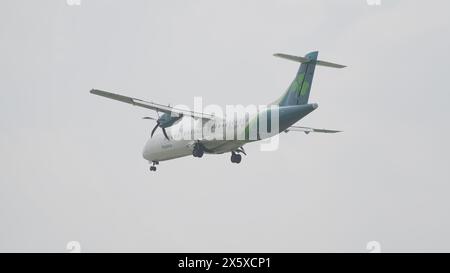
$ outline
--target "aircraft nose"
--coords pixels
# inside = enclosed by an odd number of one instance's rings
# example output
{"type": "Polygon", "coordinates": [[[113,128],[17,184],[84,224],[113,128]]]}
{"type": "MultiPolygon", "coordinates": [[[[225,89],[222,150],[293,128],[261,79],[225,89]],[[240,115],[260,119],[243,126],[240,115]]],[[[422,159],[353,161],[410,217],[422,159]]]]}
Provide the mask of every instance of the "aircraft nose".
{"type": "Polygon", "coordinates": [[[148,139],[144,146],[142,154],[144,159],[151,161],[151,147],[150,143],[151,139],[148,139]]]}

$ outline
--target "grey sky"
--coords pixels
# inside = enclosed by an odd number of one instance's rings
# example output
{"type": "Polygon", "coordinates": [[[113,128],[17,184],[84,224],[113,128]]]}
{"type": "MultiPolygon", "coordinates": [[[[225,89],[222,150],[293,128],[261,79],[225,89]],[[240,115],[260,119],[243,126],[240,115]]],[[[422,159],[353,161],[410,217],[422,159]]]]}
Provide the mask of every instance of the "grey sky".
{"type": "Polygon", "coordinates": [[[80,241],[83,251],[187,251],[206,252],[213,251],[302,252],[307,251],[364,252],[367,241],[379,240],[383,251],[449,251],[450,131],[450,98],[448,72],[450,60],[450,25],[448,1],[383,0],[381,6],[368,6],[365,0],[315,1],[157,1],[81,0],[81,6],[68,6],[65,1],[5,0],[0,7],[0,152],[0,251],[65,251],[67,241],[80,241]],[[193,96],[202,96],[205,104],[262,104],[276,100],[288,86],[298,68],[297,64],[272,57],[275,52],[302,55],[318,49],[320,59],[349,65],[345,70],[317,68],[310,100],[319,104],[319,109],[302,121],[302,125],[345,130],[341,135],[330,135],[290,133],[281,135],[279,151],[260,153],[258,143],[245,146],[249,155],[238,165],[229,163],[229,155],[207,156],[201,159],[189,157],[161,163],[157,173],[150,173],[141,152],[154,124],[140,118],[154,113],[90,95],[90,88],[98,88],[163,103],[193,105],[193,96]]]}

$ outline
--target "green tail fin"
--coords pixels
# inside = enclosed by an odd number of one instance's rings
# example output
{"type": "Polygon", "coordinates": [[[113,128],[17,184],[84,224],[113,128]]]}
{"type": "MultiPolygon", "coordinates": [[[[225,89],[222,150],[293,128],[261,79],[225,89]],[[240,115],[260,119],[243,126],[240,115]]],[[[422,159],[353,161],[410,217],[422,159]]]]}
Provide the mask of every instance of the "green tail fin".
{"type": "Polygon", "coordinates": [[[310,93],[316,65],[329,67],[336,68],[344,68],[345,66],[333,63],[318,60],[318,51],[308,53],[305,57],[301,57],[284,54],[275,54],[274,56],[302,63],[301,64],[300,67],[295,78],[285,93],[275,104],[278,104],[279,106],[300,105],[307,104],[309,99],[310,93]]]}
{"type": "Polygon", "coordinates": [[[295,78],[289,87],[287,91],[281,99],[279,103],[280,106],[297,105],[307,104],[309,99],[310,92],[314,75],[316,64],[314,61],[317,60],[318,52],[312,52],[304,56],[308,61],[301,64],[299,69],[295,78]]]}

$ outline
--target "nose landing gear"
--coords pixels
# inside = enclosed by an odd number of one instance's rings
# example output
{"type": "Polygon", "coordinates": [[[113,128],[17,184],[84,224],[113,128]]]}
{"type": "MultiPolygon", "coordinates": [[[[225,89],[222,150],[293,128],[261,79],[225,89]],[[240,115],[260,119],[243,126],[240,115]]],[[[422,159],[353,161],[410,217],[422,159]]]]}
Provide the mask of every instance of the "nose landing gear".
{"type": "Polygon", "coordinates": [[[196,157],[201,158],[204,154],[204,150],[203,146],[199,143],[195,143],[193,150],[193,156],[196,157]]]}
{"type": "Polygon", "coordinates": [[[153,161],[152,164],[152,166],[150,166],[150,171],[156,171],[156,166],[154,165],[159,165],[159,162],[157,161],[153,161]]]}

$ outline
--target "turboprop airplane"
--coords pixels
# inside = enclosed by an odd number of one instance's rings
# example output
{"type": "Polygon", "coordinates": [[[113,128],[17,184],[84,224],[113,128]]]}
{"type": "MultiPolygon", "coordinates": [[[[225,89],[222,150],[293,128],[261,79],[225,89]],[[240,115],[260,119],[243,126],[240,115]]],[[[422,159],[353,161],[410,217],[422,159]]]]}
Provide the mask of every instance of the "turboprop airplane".
{"type": "Polygon", "coordinates": [[[312,83],[316,66],[322,66],[334,68],[343,68],[347,66],[318,60],[318,52],[316,51],[301,57],[284,54],[274,54],[274,56],[301,63],[300,67],[293,81],[285,93],[276,101],[271,104],[276,110],[272,107],[237,119],[233,113],[232,119],[208,113],[191,111],[177,107],[172,107],[100,90],[92,89],[90,93],[136,106],[142,107],[156,111],[158,118],[152,117],[143,117],[157,122],[151,133],[151,136],[145,145],[143,151],[143,157],[151,164],[150,170],[155,171],[159,162],[192,155],[200,159],[205,154],[216,154],[231,153],[231,163],[240,163],[242,158],[241,154],[247,155],[243,146],[248,143],[272,137],[282,132],[299,131],[307,134],[312,132],[319,133],[336,133],[341,131],[295,126],[294,124],[316,109],[318,104],[308,102],[312,83]],[[268,122],[267,126],[271,131],[265,134],[261,134],[261,127],[265,127],[264,121],[268,122]],[[190,124],[187,129],[189,137],[181,137],[187,134],[183,124],[190,124]],[[252,133],[252,138],[250,128],[256,128],[256,134],[252,133]],[[158,128],[162,129],[160,133],[155,134],[158,128]],[[217,135],[223,136],[223,138],[217,137],[217,135]]]}

